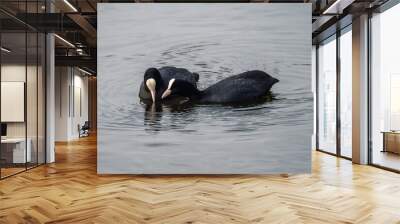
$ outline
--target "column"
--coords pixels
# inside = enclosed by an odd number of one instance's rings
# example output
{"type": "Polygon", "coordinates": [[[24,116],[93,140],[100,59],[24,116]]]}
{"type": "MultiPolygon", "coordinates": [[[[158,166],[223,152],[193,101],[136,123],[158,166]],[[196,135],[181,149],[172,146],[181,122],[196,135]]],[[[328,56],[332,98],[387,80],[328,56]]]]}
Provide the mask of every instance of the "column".
{"type": "Polygon", "coordinates": [[[352,77],[352,93],[353,97],[352,102],[352,162],[359,164],[368,164],[368,15],[365,14],[353,19],[352,30],[353,30],[352,39],[352,77]]]}

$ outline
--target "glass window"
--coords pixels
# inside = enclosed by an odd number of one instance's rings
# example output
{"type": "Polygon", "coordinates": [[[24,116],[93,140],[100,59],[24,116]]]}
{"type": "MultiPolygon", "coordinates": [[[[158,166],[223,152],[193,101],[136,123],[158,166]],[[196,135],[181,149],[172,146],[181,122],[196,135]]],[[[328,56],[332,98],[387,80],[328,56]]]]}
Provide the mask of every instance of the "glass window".
{"type": "Polygon", "coordinates": [[[372,31],[372,56],[371,93],[371,121],[372,155],[372,163],[393,169],[400,170],[400,77],[400,64],[398,58],[398,52],[400,52],[400,32],[398,32],[398,21],[400,21],[400,3],[384,12],[373,16],[371,20],[372,31]]]}
{"type": "Polygon", "coordinates": [[[340,123],[341,121],[340,130],[340,139],[341,145],[340,149],[341,155],[350,158],[352,157],[352,38],[351,25],[342,31],[340,38],[340,123]]]}
{"type": "Polygon", "coordinates": [[[332,153],[336,153],[336,36],[333,36],[319,46],[318,51],[318,146],[320,150],[326,151],[332,153]]]}
{"type": "MultiPolygon", "coordinates": [[[[6,177],[36,166],[45,162],[45,62],[45,35],[34,28],[30,28],[22,23],[0,12],[0,44],[1,48],[0,67],[0,82],[1,98],[0,96],[1,128],[0,161],[0,178],[6,177]]],[[[17,12],[22,13],[26,12],[31,13],[35,13],[42,12],[42,6],[44,2],[35,1],[33,2],[18,2],[17,12]]],[[[15,5],[16,2],[0,3],[1,5],[5,4],[9,6],[15,5]]]]}
{"type": "MultiPolygon", "coordinates": [[[[317,91],[316,86],[316,74],[317,62],[316,49],[316,45],[312,45],[312,65],[311,63],[312,71],[312,90],[314,99],[316,99],[317,94],[316,96],[317,91]]],[[[315,112],[313,115],[313,129],[312,144],[312,148],[313,150],[316,149],[316,137],[317,127],[316,123],[317,119],[317,115],[315,112]]],[[[313,109],[315,111],[317,111],[316,102],[318,101],[314,100],[313,109]]]]}
{"type": "Polygon", "coordinates": [[[3,50],[1,52],[1,104],[0,108],[1,112],[1,126],[2,132],[0,149],[1,151],[1,176],[4,177],[26,170],[26,162],[30,162],[31,156],[31,151],[28,144],[26,144],[26,123],[25,110],[26,76],[27,72],[26,59],[26,32],[16,32],[4,33],[1,34],[1,46],[3,50]]]}

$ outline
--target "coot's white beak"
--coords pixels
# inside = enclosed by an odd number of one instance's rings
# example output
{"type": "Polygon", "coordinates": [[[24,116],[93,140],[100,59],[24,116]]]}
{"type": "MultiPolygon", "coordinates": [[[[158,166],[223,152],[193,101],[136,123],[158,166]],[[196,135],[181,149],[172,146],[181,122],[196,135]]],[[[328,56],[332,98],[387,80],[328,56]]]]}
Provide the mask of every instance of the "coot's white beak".
{"type": "Polygon", "coordinates": [[[166,89],[168,90],[164,91],[164,93],[163,93],[161,98],[163,99],[167,97],[171,94],[171,90],[170,89],[166,89]]]}
{"type": "Polygon", "coordinates": [[[153,102],[155,102],[156,98],[156,82],[155,80],[151,78],[152,79],[148,79],[146,82],[146,85],[150,91],[153,102]]]}
{"type": "Polygon", "coordinates": [[[171,79],[169,82],[167,90],[163,91],[165,92],[163,93],[161,98],[163,99],[169,96],[170,94],[171,96],[171,88],[173,84],[175,81],[175,79],[171,79]]]}

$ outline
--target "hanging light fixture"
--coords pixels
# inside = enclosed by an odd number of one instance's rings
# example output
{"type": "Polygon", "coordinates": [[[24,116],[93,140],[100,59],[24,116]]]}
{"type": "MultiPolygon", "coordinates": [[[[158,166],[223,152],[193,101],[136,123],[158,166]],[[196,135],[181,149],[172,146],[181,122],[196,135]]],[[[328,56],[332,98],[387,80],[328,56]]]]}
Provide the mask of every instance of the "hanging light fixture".
{"type": "Polygon", "coordinates": [[[68,45],[73,48],[75,48],[75,45],[68,41],[62,37],[56,34],[53,35],[58,38],[60,40],[68,45]]]}
{"type": "Polygon", "coordinates": [[[1,47],[1,51],[8,53],[12,52],[11,51],[11,50],[4,47],[1,47]]]}

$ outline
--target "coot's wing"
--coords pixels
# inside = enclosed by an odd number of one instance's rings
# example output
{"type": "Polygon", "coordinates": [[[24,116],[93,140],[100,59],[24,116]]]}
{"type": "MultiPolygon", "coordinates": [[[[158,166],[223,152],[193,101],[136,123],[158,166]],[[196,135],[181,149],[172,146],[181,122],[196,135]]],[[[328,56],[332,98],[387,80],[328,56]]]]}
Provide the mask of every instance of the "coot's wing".
{"type": "Polygon", "coordinates": [[[270,89],[278,80],[261,71],[250,71],[229,77],[215,84],[204,90],[204,94],[201,101],[205,102],[216,103],[228,103],[245,102],[253,100],[262,97],[266,95],[270,89]]]}
{"type": "Polygon", "coordinates": [[[184,68],[179,68],[171,66],[166,66],[159,69],[161,76],[165,84],[168,85],[169,81],[174,78],[177,79],[183,80],[191,83],[192,85],[197,86],[197,81],[199,80],[199,76],[197,73],[193,73],[184,68]]]}

